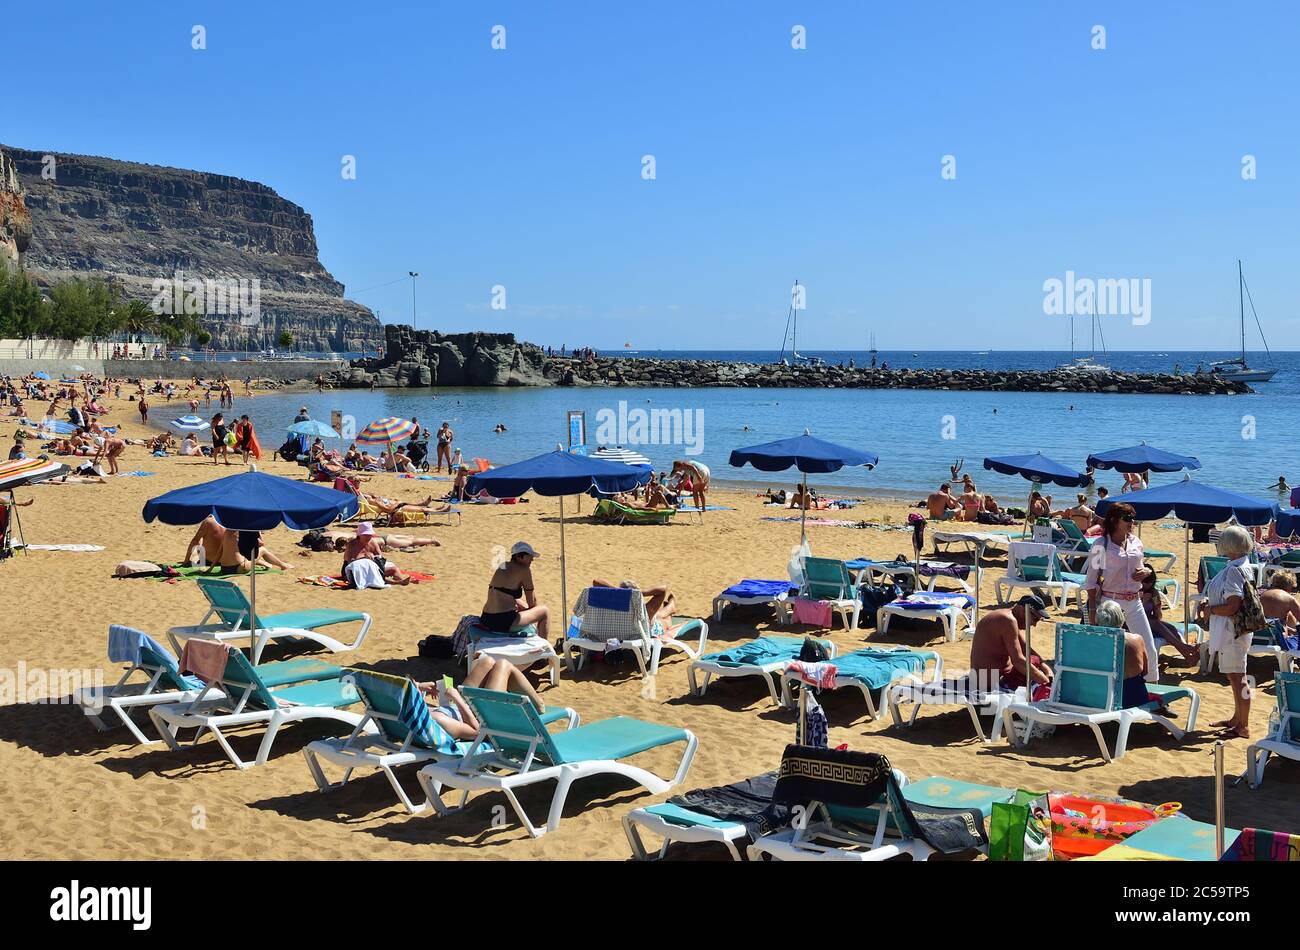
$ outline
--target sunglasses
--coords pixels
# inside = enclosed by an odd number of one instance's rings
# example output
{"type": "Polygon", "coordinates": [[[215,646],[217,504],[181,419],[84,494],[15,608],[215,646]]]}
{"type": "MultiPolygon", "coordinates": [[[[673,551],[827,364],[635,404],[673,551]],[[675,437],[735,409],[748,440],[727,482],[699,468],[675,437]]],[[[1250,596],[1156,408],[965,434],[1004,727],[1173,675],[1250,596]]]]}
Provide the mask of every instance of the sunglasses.
{"type": "Polygon", "coordinates": [[[1121,520],[1127,523],[1133,523],[1135,519],[1133,516],[1122,516],[1121,520]]]}

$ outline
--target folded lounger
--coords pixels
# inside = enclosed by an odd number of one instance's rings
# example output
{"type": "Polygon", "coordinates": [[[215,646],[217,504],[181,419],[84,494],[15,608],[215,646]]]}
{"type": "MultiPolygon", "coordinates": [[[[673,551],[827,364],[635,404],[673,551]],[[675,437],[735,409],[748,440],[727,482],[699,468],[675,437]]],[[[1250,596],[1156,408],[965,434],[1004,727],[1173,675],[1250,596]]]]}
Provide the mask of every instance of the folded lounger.
{"type": "MultiPolygon", "coordinates": [[[[140,744],[149,744],[159,741],[145,736],[131,716],[135,709],[192,700],[204,689],[204,684],[199,678],[183,675],[173,654],[146,634],[130,627],[110,625],[108,653],[111,662],[128,664],[117,684],[105,690],[96,686],[78,690],[74,697],[97,728],[106,731],[118,724],[104,721],[103,712],[110,709],[140,744]],[[137,671],[149,677],[146,683],[128,682],[137,671]]],[[[300,658],[260,664],[257,671],[265,680],[277,686],[338,676],[342,669],[311,658],[300,658]]]]}
{"type": "Polygon", "coordinates": [[[1145,683],[1149,701],[1141,706],[1124,708],[1121,704],[1124,667],[1124,631],[1114,628],[1058,623],[1056,627],[1055,673],[1049,699],[1027,703],[1013,703],[1003,710],[1004,731],[1012,742],[1028,743],[1034,721],[1055,725],[1086,725],[1093,731],[1105,762],[1112,758],[1100,729],[1101,723],[1116,722],[1119,728],[1113,758],[1120,758],[1126,753],[1129,730],[1133,723],[1151,722],[1160,724],[1180,741],[1186,732],[1157,711],[1177,700],[1188,699],[1192,702],[1187,718],[1187,731],[1194,730],[1200,697],[1190,688],[1145,683]],[[1015,730],[1015,718],[1024,719],[1024,729],[1018,738],[1015,730]]]}
{"type": "Polygon", "coordinates": [[[1027,701],[1028,695],[1024,687],[1013,691],[997,689],[982,689],[967,676],[954,679],[935,679],[929,682],[914,676],[893,683],[886,692],[886,700],[891,717],[896,727],[912,726],[922,706],[957,706],[966,708],[979,739],[984,742],[997,742],[1001,737],[1003,725],[1002,712],[1010,705],[1027,701]],[[989,732],[985,733],[980,719],[981,715],[994,717],[989,732]],[[912,703],[911,714],[904,723],[901,707],[912,703]]]}
{"type": "MultiPolygon", "coordinates": [[[[869,720],[874,720],[886,700],[885,694],[891,684],[909,675],[925,673],[927,665],[931,665],[928,678],[936,678],[942,674],[943,661],[939,654],[933,651],[893,647],[889,648],[866,648],[840,655],[826,662],[825,666],[836,669],[831,689],[852,688],[860,691],[866,703],[869,720]],[[873,698],[873,692],[880,694],[873,698]]],[[[800,668],[806,665],[792,660],[780,674],[782,693],[782,705],[793,707],[797,704],[792,697],[791,683],[803,680],[800,668]]],[[[822,664],[808,664],[806,666],[816,667],[822,664]]]]}
{"type": "MultiPolygon", "coordinates": [[[[310,742],[303,750],[309,768],[318,788],[323,792],[344,787],[357,768],[377,769],[383,772],[404,807],[410,814],[419,814],[432,807],[427,800],[417,803],[410,798],[393,770],[400,766],[462,758],[468,750],[469,743],[453,739],[432,717],[418,688],[410,678],[350,668],[343,678],[352,683],[366,708],[361,720],[348,737],[329,738],[310,742]],[[321,766],[322,759],[345,769],[342,779],[334,783],[328,781],[321,766]],[[376,733],[366,731],[369,722],[379,729],[376,733]]],[[[570,709],[550,709],[539,718],[546,724],[563,720],[569,729],[577,724],[578,714],[570,709]]]]}
{"type": "Polygon", "coordinates": [[[1065,611],[1072,595],[1078,600],[1081,614],[1083,610],[1082,591],[1087,578],[1085,574],[1066,571],[1059,555],[1052,544],[1027,541],[1010,541],[1006,573],[995,581],[995,593],[999,604],[1005,604],[1011,591],[1021,588],[1057,594],[1049,600],[1055,600],[1058,609],[1065,611]]]}
{"type": "Polygon", "coordinates": [[[917,592],[884,604],[877,611],[877,628],[882,635],[887,632],[890,617],[907,617],[940,622],[947,642],[956,642],[960,637],[973,636],[975,599],[971,594],[952,592],[917,592]]]}
{"type": "Polygon", "coordinates": [[[897,774],[884,756],[878,754],[787,745],[774,795],[774,801],[800,809],[802,820],[794,822],[790,829],[759,838],[746,849],[750,859],[872,861],[906,858],[922,861],[937,853],[953,853],[988,847],[981,813],[973,807],[946,812],[909,804],[897,774]],[[891,828],[898,838],[885,844],[885,835],[891,828]]]}
{"type": "Polygon", "coordinates": [[[1248,747],[1246,751],[1246,775],[1252,788],[1262,784],[1264,769],[1270,755],[1277,755],[1300,762],[1300,673],[1284,672],[1276,675],[1277,707],[1271,716],[1266,736],[1248,747]]]}
{"type": "Polygon", "coordinates": [[[799,589],[786,580],[745,579],[721,592],[713,601],[713,611],[715,622],[721,622],[726,605],[747,606],[770,605],[779,609],[779,605],[799,589]]]}
{"type": "Polygon", "coordinates": [[[657,674],[662,649],[681,651],[694,661],[707,645],[708,626],[702,619],[688,619],[667,632],[660,620],[649,621],[642,591],[626,588],[590,587],[581,593],[573,609],[571,625],[564,643],[564,658],[569,670],[576,673],[588,652],[600,653],[629,650],[633,653],[642,676],[657,674]],[[684,640],[692,634],[698,636],[696,648],[692,649],[684,640]]]}
{"type": "Polygon", "coordinates": [[[367,613],[327,608],[320,608],[254,617],[252,608],[240,587],[228,580],[200,577],[196,582],[211,606],[198,625],[173,627],[169,632],[169,637],[178,654],[182,648],[179,640],[195,637],[223,641],[250,639],[253,663],[258,661],[267,641],[283,637],[309,639],[334,652],[348,652],[360,648],[373,620],[367,613]],[[361,626],[354,640],[349,645],[320,632],[319,628],[358,621],[361,626]],[[207,620],[215,616],[220,622],[209,624],[207,620]]]}
{"type": "MultiPolygon", "coordinates": [[[[723,651],[703,655],[691,661],[687,671],[690,694],[703,697],[712,677],[762,676],[774,704],[781,705],[773,675],[781,673],[790,661],[797,659],[803,647],[804,638],[765,636],[723,651]],[[697,673],[703,673],[703,682],[697,681],[697,673]]],[[[818,641],[833,659],[836,652],[836,646],[829,640],[818,641]]]]}
{"type": "MultiPolygon", "coordinates": [[[[234,752],[223,730],[245,725],[265,725],[266,732],[252,765],[262,765],[267,761],[274,739],[283,725],[306,719],[331,719],[355,728],[361,723],[362,714],[345,710],[361,702],[355,686],[336,676],[288,686],[273,687],[237,648],[217,641],[191,639],[182,660],[182,668],[201,665],[206,686],[193,700],[152,707],[150,717],[169,747],[178,751],[181,747],[177,737],[181,729],[196,729],[195,743],[205,730],[210,731],[231,762],[242,770],[251,767],[234,752]],[[225,653],[223,668],[220,653],[225,653]]],[[[366,731],[377,731],[373,725],[366,725],[366,731]]]]}
{"type": "Polygon", "coordinates": [[[502,791],[530,835],[535,838],[558,828],[570,788],[575,781],[597,775],[619,775],[629,778],[654,794],[665,792],[684,781],[694,757],[698,741],[690,731],[621,716],[579,726],[557,734],[550,734],[526,696],[466,687],[461,692],[479,720],[480,729],[465,755],[458,760],[425,765],[417,775],[429,801],[441,815],[462,809],[472,791],[485,790],[502,791]],[[643,752],[680,742],[686,744],[673,779],[664,779],[646,769],[620,761],[643,752]],[[533,825],[515,794],[517,789],[551,780],[556,783],[544,828],[533,825]],[[458,805],[449,809],[441,799],[443,785],[463,791],[458,805]]]}

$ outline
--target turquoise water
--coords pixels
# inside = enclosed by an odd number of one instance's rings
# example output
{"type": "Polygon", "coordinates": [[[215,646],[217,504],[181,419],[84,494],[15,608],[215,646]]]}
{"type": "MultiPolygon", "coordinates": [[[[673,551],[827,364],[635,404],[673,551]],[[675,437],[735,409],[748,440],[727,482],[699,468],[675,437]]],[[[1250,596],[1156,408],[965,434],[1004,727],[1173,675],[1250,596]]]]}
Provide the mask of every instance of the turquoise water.
{"type": "MultiPolygon", "coordinates": [[[[596,444],[598,413],[640,410],[680,410],[702,421],[699,459],[712,468],[714,478],[788,487],[798,480],[795,472],[773,475],[728,466],[731,449],[797,434],[807,428],[820,437],[874,451],[881,458],[876,470],[848,469],[820,478],[820,484],[915,498],[948,478],[948,465],[962,457],[981,490],[1009,500],[1024,499],[1026,482],[982,469],[984,456],[1039,451],[1082,470],[1086,454],[1145,441],[1169,450],[1199,457],[1204,466],[1196,479],[1274,500],[1267,487],[1284,473],[1292,484],[1300,483],[1293,431],[1300,414],[1300,354],[1273,354],[1279,375],[1253,395],[1216,397],[954,392],[912,390],[704,389],[460,389],[314,392],[236,399],[236,413],[249,412],[265,448],[279,445],[300,404],[308,407],[313,418],[329,421],[333,408],[355,417],[357,428],[383,416],[415,417],[432,431],[444,420],[450,422],[466,459],[481,455],[500,465],[538,454],[566,441],[566,412],[585,409],[589,444],[596,444]],[[508,426],[504,434],[490,431],[498,422],[508,426]]],[[[682,419],[678,444],[634,444],[634,438],[609,440],[636,448],[663,470],[685,455],[685,437],[698,435],[682,419]]],[[[988,355],[948,353],[941,366],[988,365],[988,355]]],[[[1154,368],[1155,354],[1110,354],[1112,366],[1135,362],[1154,368]]],[[[156,405],[154,414],[163,419],[187,412],[183,402],[156,405]]],[[[1190,368],[1209,354],[1173,354],[1158,359],[1171,367],[1175,356],[1190,368]]],[[[1102,471],[1097,480],[1117,491],[1120,476],[1102,471]]],[[[1069,354],[1031,354],[1051,366],[1069,354]]],[[[1071,489],[1052,488],[1057,500],[1070,497],[1071,489]]],[[[1013,365],[1009,359],[995,357],[990,368],[1013,365]]],[[[1153,485],[1182,477],[1156,474],[1153,485]]],[[[905,355],[891,355],[891,365],[901,365],[905,355]]],[[[937,365],[918,358],[911,365],[937,365]]],[[[209,417],[216,407],[199,409],[209,417]]]]}

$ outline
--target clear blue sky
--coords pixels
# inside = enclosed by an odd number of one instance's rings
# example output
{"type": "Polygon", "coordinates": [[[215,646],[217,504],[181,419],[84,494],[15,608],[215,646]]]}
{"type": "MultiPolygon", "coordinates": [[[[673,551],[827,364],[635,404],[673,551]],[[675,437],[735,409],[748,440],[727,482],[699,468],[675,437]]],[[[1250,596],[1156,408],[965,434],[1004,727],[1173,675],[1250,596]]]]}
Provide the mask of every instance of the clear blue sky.
{"type": "MultiPolygon", "coordinates": [[[[885,4],[872,2],[628,3],[194,3],[177,1],[11,6],[5,11],[7,92],[0,141],[32,149],[85,153],[225,173],[264,182],[313,214],[323,262],[353,293],[420,271],[418,318],[422,328],[508,330],[541,343],[680,348],[777,348],[794,278],[809,287],[801,348],[864,348],[873,330],[881,348],[1064,349],[1069,342],[1067,321],[1042,314],[1043,280],[1056,276],[1151,278],[1151,325],[1111,318],[1105,332],[1111,349],[1230,348],[1236,335],[1236,259],[1240,256],[1273,348],[1300,349],[1300,287],[1295,279],[1300,217],[1300,13],[1294,3],[1050,2],[885,4]],[[1258,180],[1241,180],[1242,155],[1257,156],[1258,180]],[[207,27],[207,50],[191,50],[191,25],[207,27]],[[507,310],[488,308],[494,284],[506,286],[507,310]],[[807,27],[807,50],[790,49],[793,25],[807,27]],[[641,179],[642,155],[656,156],[657,180],[641,179]],[[1107,50],[1090,48],[1094,23],[1106,27],[1107,50]],[[490,48],[493,25],[506,26],[506,51],[490,48]],[[343,155],[356,155],[357,180],[340,176],[343,155]],[[955,155],[957,180],[941,179],[940,161],[955,155]]],[[[409,281],[356,295],[389,322],[410,320],[409,281]]]]}

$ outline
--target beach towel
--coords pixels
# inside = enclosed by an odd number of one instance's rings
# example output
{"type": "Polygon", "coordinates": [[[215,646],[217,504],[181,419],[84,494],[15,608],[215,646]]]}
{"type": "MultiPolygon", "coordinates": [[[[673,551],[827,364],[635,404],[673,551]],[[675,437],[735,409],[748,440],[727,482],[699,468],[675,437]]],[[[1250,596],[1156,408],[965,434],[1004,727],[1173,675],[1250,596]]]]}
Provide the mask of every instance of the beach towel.
{"type": "Polygon", "coordinates": [[[839,656],[834,662],[840,676],[848,676],[863,683],[872,689],[882,688],[903,674],[918,673],[925,668],[925,659],[923,655],[908,650],[881,650],[868,648],[839,656]]]}
{"type": "Polygon", "coordinates": [[[953,607],[968,608],[974,605],[974,598],[970,595],[964,593],[948,592],[916,592],[890,602],[894,606],[904,609],[917,610],[946,609],[953,607]]]}
{"type": "Polygon", "coordinates": [[[411,741],[416,745],[436,750],[445,754],[452,754],[457,751],[456,742],[431,716],[427,705],[419,689],[410,678],[372,671],[349,669],[345,674],[345,678],[351,678],[357,689],[369,696],[382,695],[398,706],[398,720],[411,734],[411,741]]]}
{"type": "Polygon", "coordinates": [[[372,558],[361,558],[348,563],[343,570],[345,578],[350,585],[359,590],[374,588],[382,589],[387,586],[383,570],[379,566],[372,558]]]}
{"type": "Polygon", "coordinates": [[[1289,862],[1300,861],[1300,835],[1294,835],[1246,827],[1224,853],[1221,860],[1226,861],[1280,861],[1289,862]]]}
{"type": "Polygon", "coordinates": [[[212,682],[221,678],[224,674],[228,658],[228,646],[218,641],[199,638],[191,638],[186,641],[180,661],[180,671],[193,673],[206,682],[212,682]]]}
{"type": "Polygon", "coordinates": [[[669,798],[666,804],[686,809],[694,814],[708,816],[716,821],[743,825],[751,840],[789,827],[795,813],[789,805],[775,803],[772,799],[778,775],[773,771],[728,785],[697,789],[669,798]]]}
{"type": "Polygon", "coordinates": [[[792,660],[798,655],[802,647],[802,642],[774,640],[766,637],[760,638],[727,650],[709,654],[700,658],[724,666],[736,666],[755,665],[782,660],[792,660]]]}
{"type": "Polygon", "coordinates": [[[535,635],[525,637],[496,634],[474,640],[472,648],[476,656],[486,652],[496,657],[522,657],[537,653],[550,655],[554,652],[547,640],[535,635]]]}
{"type": "Polygon", "coordinates": [[[806,684],[820,688],[833,688],[838,671],[834,663],[828,662],[807,662],[796,660],[788,664],[787,671],[795,674],[806,684]]]}
{"type": "Polygon", "coordinates": [[[110,662],[119,663],[140,664],[140,650],[146,647],[163,656],[169,656],[170,652],[155,641],[147,634],[130,627],[115,624],[109,626],[108,657],[110,662]]]}
{"type": "Polygon", "coordinates": [[[829,601],[816,600],[800,597],[793,599],[793,615],[795,622],[825,628],[832,626],[833,616],[831,605],[829,601]]]}
{"type": "Polygon", "coordinates": [[[134,470],[136,471],[124,472],[119,472],[117,477],[150,477],[156,474],[153,472],[148,471],[134,470]]]}
{"type": "Polygon", "coordinates": [[[87,544],[42,544],[36,545],[30,544],[26,546],[26,550],[33,551],[90,552],[96,552],[105,550],[103,546],[87,544]]]}
{"type": "MultiPolygon", "coordinates": [[[[314,575],[298,577],[298,582],[337,590],[348,590],[352,588],[348,581],[341,575],[314,575]]],[[[414,571],[407,571],[406,574],[412,579],[412,583],[417,584],[435,580],[437,575],[414,571]]]]}
{"type": "Polygon", "coordinates": [[[739,598],[773,598],[785,595],[796,589],[786,580],[745,579],[726,589],[721,596],[725,597],[729,596],[739,598]]]}
{"type": "Polygon", "coordinates": [[[796,721],[796,742],[802,741],[803,746],[824,749],[829,747],[829,728],[827,715],[815,697],[810,692],[801,698],[804,705],[802,735],[798,721],[796,721]]]}

